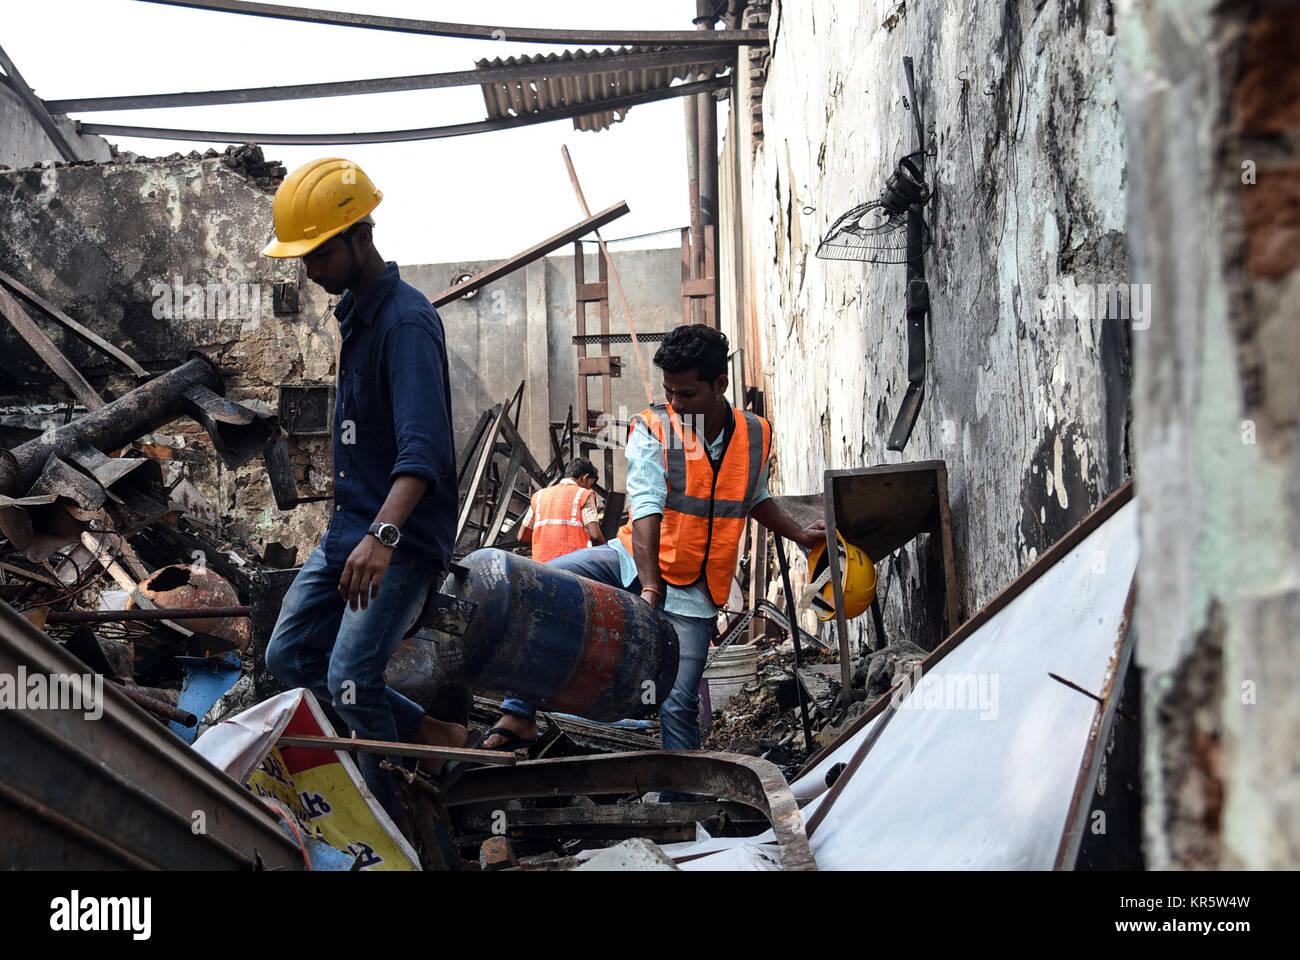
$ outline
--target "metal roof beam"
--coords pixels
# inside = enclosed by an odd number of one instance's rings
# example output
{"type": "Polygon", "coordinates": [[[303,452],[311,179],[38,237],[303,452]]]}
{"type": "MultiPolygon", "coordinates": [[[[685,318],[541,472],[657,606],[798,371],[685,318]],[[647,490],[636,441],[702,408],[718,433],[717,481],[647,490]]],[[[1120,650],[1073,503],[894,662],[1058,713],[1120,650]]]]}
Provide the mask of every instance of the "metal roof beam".
{"type": "Polygon", "coordinates": [[[585,30],[561,28],[533,28],[468,24],[418,20],[235,0],[142,0],[147,2],[212,11],[362,28],[457,38],[563,44],[622,44],[641,45],[686,44],[768,45],[768,36],[766,30],[688,30],[666,31],[626,30],[585,30]]]}
{"type": "Polygon", "coordinates": [[[729,86],[732,78],[729,73],[710,79],[642,92],[623,97],[589,102],[533,114],[434,127],[357,133],[311,134],[277,134],[242,132],[224,132],[93,123],[78,123],[79,131],[104,136],[120,136],[236,144],[247,143],[286,145],[325,145],[402,142],[445,138],[512,128],[623,109],[640,104],[695,94],[729,86]]]}
{"type": "Polygon", "coordinates": [[[65,113],[217,105],[372,94],[484,84],[524,82],[545,77],[609,72],[612,65],[619,70],[650,69],[666,66],[729,63],[735,59],[734,50],[725,46],[697,47],[596,58],[497,66],[441,73],[320,83],[218,90],[214,91],[80,98],[45,101],[45,108],[54,113],[65,113]]]}
{"type": "Polygon", "coordinates": [[[506,260],[501,261],[489,268],[443,291],[431,298],[432,304],[436,307],[444,305],[468,294],[539,259],[596,229],[628,213],[630,209],[625,201],[620,201],[565,230],[506,260]]]}

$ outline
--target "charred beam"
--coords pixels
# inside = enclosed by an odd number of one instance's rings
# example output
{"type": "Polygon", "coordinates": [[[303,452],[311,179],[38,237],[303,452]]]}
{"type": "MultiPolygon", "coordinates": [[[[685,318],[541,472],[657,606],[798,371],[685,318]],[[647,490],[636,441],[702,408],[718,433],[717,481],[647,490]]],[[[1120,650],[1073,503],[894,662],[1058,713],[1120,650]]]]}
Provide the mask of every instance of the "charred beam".
{"type": "Polygon", "coordinates": [[[104,402],[80,372],[62,353],[48,336],[35,323],[8,290],[0,285],[0,314],[7,318],[14,328],[32,348],[46,365],[66,384],[74,396],[88,409],[93,410],[103,406],[104,402]]]}
{"type": "Polygon", "coordinates": [[[252,606],[239,605],[233,606],[190,608],[164,608],[117,610],[50,610],[45,619],[46,624],[71,623],[106,623],[194,619],[218,619],[248,617],[252,611],[252,606]]]}
{"type": "Polygon", "coordinates": [[[222,382],[213,362],[199,355],[72,422],[6,452],[0,452],[0,494],[17,496],[31,488],[52,457],[75,459],[77,451],[89,448],[104,451],[119,450],[141,435],[154,431],[185,413],[206,427],[215,447],[229,466],[237,466],[256,454],[280,434],[278,423],[273,417],[262,416],[221,396],[222,382]]]}
{"type": "Polygon", "coordinates": [[[63,311],[7,273],[0,271],[0,283],[19,296],[25,299],[80,338],[122,363],[138,377],[145,378],[149,374],[136,361],[120,349],[69,316],[63,311]]]}

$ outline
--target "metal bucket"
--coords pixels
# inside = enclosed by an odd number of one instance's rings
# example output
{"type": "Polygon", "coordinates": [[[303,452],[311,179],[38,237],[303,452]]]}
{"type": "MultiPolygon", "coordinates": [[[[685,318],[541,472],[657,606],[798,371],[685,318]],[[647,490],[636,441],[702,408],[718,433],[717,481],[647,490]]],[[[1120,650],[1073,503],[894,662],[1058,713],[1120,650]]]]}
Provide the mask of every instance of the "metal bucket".
{"type": "Polygon", "coordinates": [[[678,642],[672,625],[632,593],[496,549],[478,549],[456,564],[430,605],[431,615],[419,635],[433,641],[435,658],[448,677],[480,689],[516,696],[545,709],[571,713],[599,721],[654,716],[672,688],[678,668],[678,642]]]}

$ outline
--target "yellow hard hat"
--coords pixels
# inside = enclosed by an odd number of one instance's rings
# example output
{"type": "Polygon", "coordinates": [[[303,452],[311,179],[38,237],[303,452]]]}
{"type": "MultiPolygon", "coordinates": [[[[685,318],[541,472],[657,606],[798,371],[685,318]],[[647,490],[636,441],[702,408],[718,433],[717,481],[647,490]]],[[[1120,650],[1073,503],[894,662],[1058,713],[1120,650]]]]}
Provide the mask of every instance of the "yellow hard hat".
{"type": "MultiPolygon", "coordinates": [[[[848,542],[837,532],[839,563],[842,575],[846,618],[858,617],[869,608],[876,594],[877,580],[874,565],[866,553],[848,542]]],[[[813,548],[808,557],[810,583],[799,603],[801,609],[812,608],[820,620],[827,621],[835,616],[834,588],[830,581],[830,572],[824,541],[813,548]]]]}
{"type": "Polygon", "coordinates": [[[344,231],[370,213],[381,202],[382,194],[363,171],[353,162],[337,158],[325,158],[312,161],[294,170],[279,186],[273,200],[273,216],[276,238],[263,249],[263,255],[272,258],[288,258],[304,256],[328,239],[344,231]]]}

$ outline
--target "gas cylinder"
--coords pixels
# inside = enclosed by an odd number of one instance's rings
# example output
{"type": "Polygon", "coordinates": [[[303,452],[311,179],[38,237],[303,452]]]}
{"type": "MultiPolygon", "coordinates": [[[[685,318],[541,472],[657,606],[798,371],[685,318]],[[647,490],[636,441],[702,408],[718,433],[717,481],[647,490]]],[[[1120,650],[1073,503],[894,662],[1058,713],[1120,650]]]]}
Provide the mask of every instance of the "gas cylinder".
{"type": "Polygon", "coordinates": [[[497,549],[485,547],[455,563],[439,591],[431,598],[429,613],[418,635],[432,641],[436,660],[447,677],[476,688],[517,697],[545,709],[575,714],[599,721],[655,716],[672,687],[678,670],[678,642],[673,625],[639,597],[623,590],[497,549]]]}

